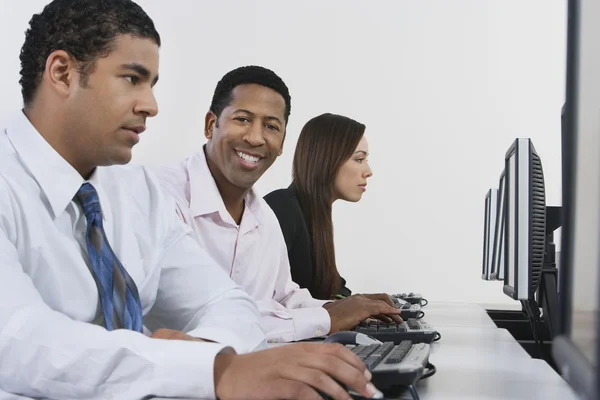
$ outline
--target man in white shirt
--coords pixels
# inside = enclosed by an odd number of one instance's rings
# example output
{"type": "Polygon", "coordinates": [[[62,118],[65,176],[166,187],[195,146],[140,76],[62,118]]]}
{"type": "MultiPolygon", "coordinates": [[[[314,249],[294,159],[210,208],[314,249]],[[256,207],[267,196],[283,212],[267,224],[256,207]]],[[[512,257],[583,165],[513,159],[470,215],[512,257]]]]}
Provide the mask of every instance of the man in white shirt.
{"type": "Polygon", "coordinates": [[[178,164],[158,169],[157,173],[163,186],[176,201],[178,214],[194,230],[196,238],[230,277],[250,294],[258,304],[263,328],[270,342],[283,342],[296,341],[352,328],[367,317],[376,316],[402,322],[388,295],[354,296],[335,303],[314,299],[307,289],[302,289],[292,281],[286,245],[277,217],[265,201],[253,190],[253,185],[281,154],[292,101],[287,86],[274,72],[260,66],[248,66],[229,71],[217,85],[210,109],[205,118],[205,135],[208,141],[201,151],[178,164]]]}
{"type": "Polygon", "coordinates": [[[24,108],[0,135],[0,397],[67,399],[112,398],[137,399],[151,396],[228,399],[315,398],[316,389],[342,400],[349,395],[335,380],[371,397],[377,393],[363,364],[349,351],[341,346],[297,345],[239,355],[257,347],[264,339],[254,301],[228,278],[192,237],[189,229],[179,220],[169,199],[164,196],[157,180],[145,168],[115,164],[127,164],[148,118],[159,112],[152,89],[157,80],[160,39],[150,18],[131,0],[56,0],[32,18],[21,53],[21,82],[24,108]]]}

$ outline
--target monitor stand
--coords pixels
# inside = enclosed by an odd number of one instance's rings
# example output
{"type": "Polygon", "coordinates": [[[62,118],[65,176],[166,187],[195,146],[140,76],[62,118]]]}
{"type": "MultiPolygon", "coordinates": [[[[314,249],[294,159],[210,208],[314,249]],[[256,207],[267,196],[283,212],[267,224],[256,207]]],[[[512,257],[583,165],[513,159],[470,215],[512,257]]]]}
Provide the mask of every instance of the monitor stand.
{"type": "Polygon", "coordinates": [[[550,335],[551,341],[554,337],[558,323],[558,292],[557,288],[558,274],[558,270],[556,266],[556,247],[554,241],[554,231],[560,227],[562,218],[561,207],[549,207],[546,207],[546,236],[544,256],[544,260],[540,280],[540,284],[537,295],[538,303],[542,306],[544,324],[550,335]]]}

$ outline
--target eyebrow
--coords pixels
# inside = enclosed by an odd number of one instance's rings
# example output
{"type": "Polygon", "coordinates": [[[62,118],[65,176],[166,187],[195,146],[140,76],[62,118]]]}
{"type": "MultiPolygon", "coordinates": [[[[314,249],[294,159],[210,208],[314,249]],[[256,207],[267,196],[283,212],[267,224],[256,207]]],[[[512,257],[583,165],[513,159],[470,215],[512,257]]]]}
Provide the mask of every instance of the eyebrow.
{"type": "MultiPolygon", "coordinates": [[[[147,68],[140,64],[136,63],[130,63],[128,64],[123,64],[122,63],[121,68],[131,70],[135,72],[140,75],[140,76],[146,80],[149,80],[151,73],[147,68]]],[[[151,86],[153,86],[158,82],[159,78],[158,74],[152,82],[151,86]]]]}
{"type": "Polygon", "coordinates": [[[361,150],[356,151],[354,154],[361,153],[362,153],[366,156],[368,156],[368,152],[361,150]]]}
{"type": "MultiPolygon", "coordinates": [[[[269,120],[273,120],[277,121],[280,125],[283,125],[282,121],[277,117],[275,116],[266,116],[265,119],[269,120]]],[[[246,113],[252,116],[254,116],[256,115],[252,112],[248,110],[243,109],[239,109],[234,112],[235,113],[241,112],[246,113]]]]}

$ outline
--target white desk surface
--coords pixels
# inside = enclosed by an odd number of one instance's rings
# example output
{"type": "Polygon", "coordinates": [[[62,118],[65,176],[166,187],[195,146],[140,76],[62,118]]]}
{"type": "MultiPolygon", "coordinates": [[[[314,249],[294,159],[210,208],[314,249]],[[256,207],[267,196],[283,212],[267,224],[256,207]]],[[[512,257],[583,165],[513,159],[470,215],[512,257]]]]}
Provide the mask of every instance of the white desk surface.
{"type": "MultiPolygon", "coordinates": [[[[433,303],[424,307],[425,315],[423,319],[441,332],[442,339],[432,345],[430,360],[437,368],[436,374],[418,383],[417,387],[421,400],[577,400],[577,396],[563,379],[544,361],[532,358],[505,329],[498,329],[481,305],[465,303],[433,303]]],[[[401,399],[411,399],[410,394],[404,394],[401,399]]]]}
{"type": "MultiPolygon", "coordinates": [[[[421,399],[450,400],[498,400],[502,399],[545,400],[574,400],[578,398],[568,385],[545,361],[533,359],[511,335],[507,330],[497,328],[483,307],[475,304],[455,303],[433,303],[423,308],[425,312],[424,320],[440,331],[442,339],[432,345],[430,360],[438,369],[435,375],[416,384],[421,399]]],[[[412,398],[405,395],[402,399],[412,398]]]]}
{"type": "MultiPolygon", "coordinates": [[[[485,356],[480,358],[481,363],[477,366],[468,367],[437,362],[437,357],[432,357],[432,361],[436,362],[437,373],[430,378],[417,383],[417,389],[422,400],[521,400],[577,400],[576,395],[572,390],[555,372],[545,361],[533,359],[516,362],[507,358],[501,359],[492,358],[485,360],[485,356]]],[[[402,399],[410,399],[410,396],[404,395],[402,399]]]]}
{"type": "Polygon", "coordinates": [[[483,307],[475,304],[463,303],[433,303],[422,308],[424,314],[423,321],[427,322],[435,328],[442,327],[482,327],[497,328],[483,307]]]}

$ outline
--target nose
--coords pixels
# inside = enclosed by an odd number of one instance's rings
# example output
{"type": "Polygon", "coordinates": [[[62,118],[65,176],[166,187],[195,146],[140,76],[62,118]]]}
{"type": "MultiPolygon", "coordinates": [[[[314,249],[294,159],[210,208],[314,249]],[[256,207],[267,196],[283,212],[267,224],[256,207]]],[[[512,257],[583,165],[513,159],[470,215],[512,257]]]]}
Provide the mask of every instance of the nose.
{"type": "Polygon", "coordinates": [[[367,161],[366,165],[366,169],[364,173],[364,177],[365,179],[370,177],[374,174],[373,173],[367,161]]]}
{"type": "Polygon", "coordinates": [[[142,114],[147,117],[155,117],[158,113],[158,105],[156,99],[152,90],[153,89],[149,87],[144,90],[137,102],[134,108],[134,112],[137,114],[142,114]]]}
{"type": "Polygon", "coordinates": [[[252,146],[257,147],[265,144],[265,141],[263,133],[262,123],[256,123],[256,122],[251,124],[251,125],[246,132],[243,139],[252,146]]]}

